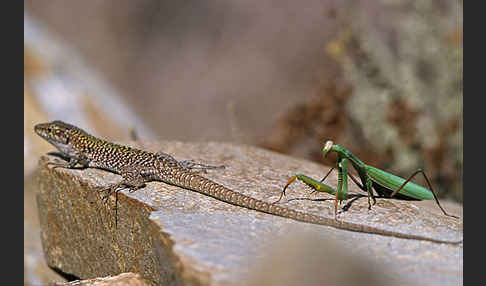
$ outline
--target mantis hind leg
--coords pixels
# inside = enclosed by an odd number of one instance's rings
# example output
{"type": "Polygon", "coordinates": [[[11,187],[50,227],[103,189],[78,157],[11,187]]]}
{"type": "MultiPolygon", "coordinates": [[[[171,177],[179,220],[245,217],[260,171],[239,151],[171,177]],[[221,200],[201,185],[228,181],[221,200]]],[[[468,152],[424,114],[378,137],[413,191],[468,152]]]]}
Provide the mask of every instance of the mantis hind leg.
{"type": "MultiPolygon", "coordinates": [[[[366,192],[368,192],[367,188],[366,188],[350,173],[348,173],[348,175],[358,187],[362,190],[366,192]]],[[[372,195],[371,198],[373,201],[373,205],[377,204],[376,203],[376,199],[375,196],[372,195]]],[[[376,188],[375,189],[376,191],[376,188]]]]}
{"type": "Polygon", "coordinates": [[[422,173],[426,181],[429,188],[432,193],[437,204],[444,214],[444,215],[456,218],[460,218],[457,216],[448,214],[440,204],[440,203],[436,194],[432,187],[432,186],[428,178],[425,173],[422,169],[418,169],[397,189],[391,193],[390,197],[392,197],[396,194],[414,177],[419,173],[422,173]]]}

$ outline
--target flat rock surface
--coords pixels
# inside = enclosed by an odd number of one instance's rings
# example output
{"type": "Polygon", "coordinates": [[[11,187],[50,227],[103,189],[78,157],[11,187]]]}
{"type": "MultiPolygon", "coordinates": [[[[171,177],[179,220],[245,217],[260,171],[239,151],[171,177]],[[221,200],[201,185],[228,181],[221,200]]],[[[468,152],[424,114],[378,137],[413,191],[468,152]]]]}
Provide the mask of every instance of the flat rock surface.
{"type": "Polygon", "coordinates": [[[63,283],[61,282],[54,283],[49,286],[114,286],[118,285],[131,286],[146,286],[147,284],[140,276],[139,274],[129,273],[122,273],[116,276],[112,276],[96,278],[85,280],[77,280],[63,283]]]}
{"type": "MultiPolygon", "coordinates": [[[[462,285],[463,245],[449,245],[340,230],[330,227],[303,223],[234,206],[192,191],[158,182],[151,182],[144,188],[132,193],[120,191],[118,203],[118,224],[115,230],[114,194],[105,205],[96,190],[119,181],[121,177],[106,171],[94,169],[72,170],[44,166],[50,160],[60,160],[52,156],[45,156],[41,158],[40,191],[37,196],[45,255],[50,266],[84,279],[128,272],[138,273],[155,284],[172,285],[245,285],[255,274],[254,266],[262,262],[269,253],[285,255],[285,249],[274,249],[281,239],[305,233],[315,238],[312,246],[319,249],[335,243],[345,256],[366,258],[369,262],[365,264],[385,282],[403,285],[462,285]]],[[[217,165],[222,164],[227,168],[208,171],[203,175],[234,190],[268,202],[274,202],[290,176],[300,172],[318,180],[328,171],[328,167],[253,147],[219,143],[197,143],[162,142],[158,143],[132,143],[128,145],[152,151],[164,151],[179,160],[193,159],[198,162],[217,165]]],[[[404,201],[378,198],[376,205],[369,211],[366,197],[355,199],[347,210],[339,214],[339,219],[405,233],[417,234],[438,239],[456,241],[462,239],[463,220],[445,217],[428,202],[404,201]]],[[[294,183],[289,187],[286,198],[278,204],[286,207],[322,216],[334,217],[332,196],[325,194],[311,195],[309,189],[301,183],[294,183]]],[[[444,207],[450,212],[462,217],[462,207],[446,202],[444,207]]],[[[326,181],[329,185],[337,187],[337,174],[333,172],[326,181]]],[[[350,182],[351,193],[365,194],[350,182]]],[[[279,275],[279,268],[276,264],[272,271],[279,275]]],[[[301,247],[308,247],[304,238],[301,247]]],[[[315,271],[311,275],[323,274],[315,271]]]]}

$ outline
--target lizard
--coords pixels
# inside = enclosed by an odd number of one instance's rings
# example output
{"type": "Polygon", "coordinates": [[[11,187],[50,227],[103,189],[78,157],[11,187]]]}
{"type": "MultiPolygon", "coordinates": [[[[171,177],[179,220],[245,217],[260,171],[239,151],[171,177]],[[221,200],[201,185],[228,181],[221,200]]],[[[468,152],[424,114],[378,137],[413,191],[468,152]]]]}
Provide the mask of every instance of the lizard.
{"type": "Polygon", "coordinates": [[[168,154],[161,152],[154,153],[114,143],[98,138],[75,126],[58,120],[50,122],[35,124],[34,132],[58,149],[61,155],[66,159],[67,163],[51,163],[57,166],[72,169],[78,164],[85,168],[100,168],[121,175],[121,181],[99,190],[107,193],[106,197],[123,189],[127,189],[131,192],[144,187],[146,182],[158,181],[201,193],[230,204],[265,213],[308,223],[333,227],[338,229],[410,239],[450,244],[459,244],[463,241],[446,241],[413,234],[408,234],[359,224],[298,211],[254,198],[232,190],[203,176],[191,171],[192,163],[184,161],[178,161],[168,154]]]}

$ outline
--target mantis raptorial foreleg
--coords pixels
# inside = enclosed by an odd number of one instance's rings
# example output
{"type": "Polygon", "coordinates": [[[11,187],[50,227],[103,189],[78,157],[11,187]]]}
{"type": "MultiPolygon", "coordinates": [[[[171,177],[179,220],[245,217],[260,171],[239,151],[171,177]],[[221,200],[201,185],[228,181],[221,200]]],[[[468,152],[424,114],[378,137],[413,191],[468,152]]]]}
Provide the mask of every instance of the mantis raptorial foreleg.
{"type": "Polygon", "coordinates": [[[335,217],[337,214],[338,202],[348,199],[347,173],[347,158],[346,160],[341,161],[337,166],[339,172],[338,179],[338,185],[337,190],[323,183],[322,183],[334,168],[335,167],[331,168],[324,178],[320,181],[315,180],[307,176],[300,174],[291,177],[286,184],[283,189],[278,200],[273,203],[278,203],[282,198],[285,194],[287,187],[297,179],[303,182],[307,185],[312,188],[313,192],[325,192],[335,196],[335,206],[334,204],[335,212],[335,217]]]}

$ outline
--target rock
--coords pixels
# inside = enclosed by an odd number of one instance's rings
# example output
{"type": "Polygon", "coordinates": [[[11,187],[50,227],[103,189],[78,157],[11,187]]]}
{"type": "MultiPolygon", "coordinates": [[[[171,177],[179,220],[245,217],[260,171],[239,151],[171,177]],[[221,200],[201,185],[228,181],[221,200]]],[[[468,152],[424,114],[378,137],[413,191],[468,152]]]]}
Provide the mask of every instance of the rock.
{"type": "Polygon", "coordinates": [[[96,278],[84,280],[76,280],[71,282],[59,283],[54,283],[49,286],[107,286],[114,285],[137,286],[144,286],[148,285],[140,276],[139,274],[131,273],[122,273],[116,276],[111,276],[100,278],[96,278]]]}
{"type": "Polygon", "coordinates": [[[296,285],[315,286],[342,286],[365,285],[381,286],[390,284],[390,280],[386,281],[372,259],[359,255],[355,255],[341,246],[338,242],[330,240],[323,236],[315,235],[309,232],[297,233],[290,236],[276,241],[266,252],[263,258],[254,265],[250,266],[250,281],[246,284],[251,286],[266,285],[292,286],[296,285]]]}
{"type": "MultiPolygon", "coordinates": [[[[43,246],[48,265],[80,278],[101,277],[126,272],[138,273],[151,283],[162,285],[242,285],[256,275],[251,266],[258,265],[273,246],[277,245],[282,238],[303,234],[318,238],[315,248],[325,247],[327,240],[332,245],[338,245],[344,256],[366,257],[370,262],[365,263],[370,269],[379,270],[380,279],[391,284],[455,285],[462,284],[463,245],[456,246],[347,231],[324,226],[303,223],[234,206],[195,192],[158,182],[149,182],[147,186],[132,193],[121,191],[118,197],[118,223],[115,229],[114,194],[104,205],[97,190],[119,181],[121,177],[106,171],[95,169],[74,170],[46,167],[47,162],[60,159],[51,156],[43,156],[40,161],[39,192],[37,196],[43,246]]],[[[298,172],[319,179],[330,169],[321,165],[248,146],[217,143],[160,142],[129,145],[152,151],[161,151],[171,154],[178,160],[190,159],[207,164],[224,164],[227,168],[208,171],[204,176],[242,193],[270,202],[275,202],[288,178],[298,172]]],[[[367,198],[363,197],[353,201],[349,209],[339,215],[339,219],[407,233],[412,233],[444,240],[462,240],[463,219],[453,219],[419,207],[421,202],[379,199],[372,210],[368,210],[367,198]]],[[[306,185],[295,183],[289,187],[286,199],[279,203],[290,208],[323,216],[334,217],[332,196],[325,194],[311,195],[306,185]],[[321,200],[290,200],[310,197],[321,200]]],[[[335,187],[337,183],[337,176],[334,172],[326,182],[335,187]]],[[[352,184],[351,192],[364,194],[352,184]]],[[[279,264],[272,268],[279,276],[279,264]]],[[[302,240],[303,248],[307,240],[302,240]]]]}

